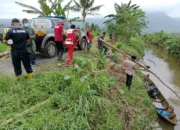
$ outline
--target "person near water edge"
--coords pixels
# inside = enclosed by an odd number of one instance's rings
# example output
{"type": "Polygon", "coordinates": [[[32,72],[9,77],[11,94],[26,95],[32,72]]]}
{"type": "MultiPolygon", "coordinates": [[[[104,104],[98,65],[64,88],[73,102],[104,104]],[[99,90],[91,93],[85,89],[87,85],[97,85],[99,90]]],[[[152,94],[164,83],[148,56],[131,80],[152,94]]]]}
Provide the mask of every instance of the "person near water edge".
{"type": "Polygon", "coordinates": [[[104,39],[105,35],[106,37],[106,32],[103,32],[99,38],[98,36],[98,40],[97,39],[99,52],[101,54],[105,53],[104,54],[106,55],[107,51],[107,48],[101,40],[99,40],[100,39],[104,39]]]}
{"type": "Polygon", "coordinates": [[[54,39],[56,43],[57,49],[58,60],[63,60],[64,47],[63,36],[64,33],[63,32],[64,21],[62,20],[60,20],[56,25],[54,29],[54,33],[55,37],[54,39]]]}
{"type": "Polygon", "coordinates": [[[78,44],[78,40],[76,36],[76,32],[80,30],[76,29],[76,26],[72,24],[70,27],[71,28],[67,30],[66,41],[65,40],[65,45],[68,49],[68,57],[66,61],[66,67],[69,67],[72,59],[73,59],[73,55],[74,49],[77,45],[78,44]]]}
{"type": "Polygon", "coordinates": [[[90,52],[90,48],[91,50],[93,36],[92,35],[92,30],[90,26],[87,31],[87,52],[90,52]]]}
{"type": "Polygon", "coordinates": [[[128,87],[129,91],[132,83],[132,81],[133,77],[136,64],[135,62],[136,58],[136,56],[132,56],[131,59],[132,60],[126,59],[123,63],[123,68],[125,69],[126,77],[126,86],[128,87]]]}
{"type": "Polygon", "coordinates": [[[22,21],[23,28],[29,33],[30,39],[30,44],[27,44],[27,50],[30,54],[30,62],[32,66],[35,66],[36,64],[35,60],[36,60],[35,54],[36,50],[36,45],[34,40],[36,36],[35,32],[30,26],[28,19],[24,18],[22,21]]]}
{"type": "Polygon", "coordinates": [[[30,44],[30,40],[29,33],[27,31],[20,27],[20,22],[17,18],[13,18],[11,24],[13,28],[8,31],[3,41],[3,43],[4,43],[11,46],[11,53],[12,63],[14,68],[15,74],[18,78],[18,80],[21,80],[22,71],[21,64],[21,60],[23,64],[25,69],[28,74],[28,78],[31,79],[32,77],[32,73],[33,71],[31,67],[29,54],[27,50],[27,44],[30,44]]]}

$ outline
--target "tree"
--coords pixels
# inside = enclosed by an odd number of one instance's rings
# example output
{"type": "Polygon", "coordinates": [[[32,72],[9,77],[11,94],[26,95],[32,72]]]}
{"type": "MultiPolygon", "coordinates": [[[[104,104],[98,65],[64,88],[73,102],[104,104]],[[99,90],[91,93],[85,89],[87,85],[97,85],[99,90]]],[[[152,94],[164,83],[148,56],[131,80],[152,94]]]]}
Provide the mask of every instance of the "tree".
{"type": "Polygon", "coordinates": [[[114,9],[115,7],[116,14],[112,14],[105,16],[109,18],[111,18],[103,23],[106,23],[108,30],[111,34],[112,33],[114,32],[121,40],[125,42],[129,42],[131,37],[134,36],[139,35],[144,27],[146,27],[147,23],[145,19],[145,12],[142,11],[136,4],[132,5],[130,0],[128,4],[125,4],[121,3],[121,5],[118,5],[116,2],[114,5],[114,9]]]}
{"type": "Polygon", "coordinates": [[[17,4],[25,8],[27,8],[27,10],[24,10],[22,11],[28,13],[33,14],[37,14],[41,16],[47,16],[52,14],[57,15],[62,15],[66,16],[65,13],[67,11],[72,9],[73,7],[69,5],[72,3],[72,0],[67,3],[64,7],[61,6],[61,2],[62,4],[63,0],[48,0],[50,4],[50,7],[47,3],[47,0],[38,0],[38,2],[40,6],[40,8],[41,10],[38,9],[32,6],[24,4],[19,2],[14,2],[17,4]]]}
{"type": "Polygon", "coordinates": [[[97,15],[99,14],[93,12],[101,10],[99,9],[104,5],[100,5],[93,7],[94,1],[95,0],[79,0],[79,4],[76,0],[73,0],[75,4],[75,7],[71,10],[79,12],[81,11],[83,19],[84,30],[86,33],[86,28],[85,23],[86,21],[85,20],[87,15],[94,15],[92,16],[97,15]]]}

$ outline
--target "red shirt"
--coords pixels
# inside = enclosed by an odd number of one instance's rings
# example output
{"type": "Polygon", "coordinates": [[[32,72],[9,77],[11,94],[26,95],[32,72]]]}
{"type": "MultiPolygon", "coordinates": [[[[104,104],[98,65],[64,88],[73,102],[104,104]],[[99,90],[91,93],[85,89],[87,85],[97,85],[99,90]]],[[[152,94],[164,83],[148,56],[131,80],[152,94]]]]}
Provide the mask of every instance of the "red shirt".
{"type": "Polygon", "coordinates": [[[77,37],[76,39],[76,34],[74,30],[75,29],[68,29],[67,31],[66,40],[65,44],[67,45],[68,44],[72,44],[70,45],[76,46],[78,42],[77,37]]]}
{"type": "Polygon", "coordinates": [[[89,28],[87,32],[88,42],[92,42],[92,33],[90,29],[89,28]]]}
{"type": "Polygon", "coordinates": [[[58,23],[54,28],[54,33],[55,37],[54,40],[57,41],[63,41],[63,25],[60,23],[58,23]]]}

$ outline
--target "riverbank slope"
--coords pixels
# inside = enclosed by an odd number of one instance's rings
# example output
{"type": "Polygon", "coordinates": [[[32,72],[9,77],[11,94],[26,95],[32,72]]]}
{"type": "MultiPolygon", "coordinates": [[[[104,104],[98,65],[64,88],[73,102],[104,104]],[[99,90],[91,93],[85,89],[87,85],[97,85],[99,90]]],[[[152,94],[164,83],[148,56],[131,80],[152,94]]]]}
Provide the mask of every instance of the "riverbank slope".
{"type": "MultiPolygon", "coordinates": [[[[34,73],[34,76],[32,80],[27,80],[25,74],[21,81],[17,81],[15,77],[11,75],[3,73],[0,73],[0,94],[2,98],[0,100],[0,128],[3,129],[74,129],[82,130],[80,129],[103,130],[125,130],[140,129],[138,130],[150,129],[149,124],[156,118],[156,112],[146,92],[141,72],[137,69],[133,82],[132,89],[130,92],[124,85],[125,76],[121,66],[123,59],[120,55],[114,52],[112,60],[108,59],[103,56],[99,56],[98,51],[94,46],[92,53],[88,54],[85,52],[79,51],[75,52],[75,57],[73,61],[73,66],[69,68],[64,68],[64,62],[53,61],[42,65],[38,72],[34,73]],[[120,58],[116,57],[120,56],[120,58]]],[[[139,45],[133,42],[129,45],[124,45],[121,47],[128,48],[128,53],[131,49],[138,54],[138,49],[134,47],[139,45]]]]}

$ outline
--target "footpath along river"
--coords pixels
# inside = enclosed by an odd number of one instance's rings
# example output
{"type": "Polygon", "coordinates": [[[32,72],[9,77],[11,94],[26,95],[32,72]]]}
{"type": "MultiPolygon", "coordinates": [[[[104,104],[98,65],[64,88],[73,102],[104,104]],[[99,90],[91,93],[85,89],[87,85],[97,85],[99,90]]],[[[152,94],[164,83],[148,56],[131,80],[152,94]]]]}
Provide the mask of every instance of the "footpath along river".
{"type": "MultiPolygon", "coordinates": [[[[146,64],[151,66],[151,70],[155,73],[170,87],[174,90],[178,92],[179,96],[180,94],[180,59],[177,58],[168,54],[165,50],[164,52],[163,49],[155,47],[156,46],[148,46],[145,51],[145,55],[143,59],[146,64]]],[[[165,86],[155,77],[152,75],[150,75],[150,77],[158,87],[162,93],[171,105],[174,106],[177,117],[179,121],[180,119],[180,99],[177,98],[174,93],[173,93],[165,86]]],[[[161,119],[159,119],[158,122],[158,124],[156,124],[157,128],[157,130],[180,130],[180,121],[178,122],[178,126],[173,127],[166,122],[161,119]]]]}

